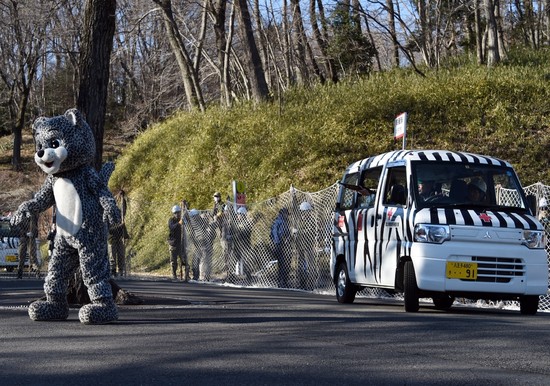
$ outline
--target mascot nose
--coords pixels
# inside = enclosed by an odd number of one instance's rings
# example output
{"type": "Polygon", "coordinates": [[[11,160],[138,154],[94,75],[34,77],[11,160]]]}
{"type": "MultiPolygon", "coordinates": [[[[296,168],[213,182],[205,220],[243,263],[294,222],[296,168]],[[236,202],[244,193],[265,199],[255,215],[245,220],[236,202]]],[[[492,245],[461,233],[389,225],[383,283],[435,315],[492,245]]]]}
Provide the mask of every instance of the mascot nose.
{"type": "Polygon", "coordinates": [[[42,158],[44,154],[44,150],[42,149],[38,151],[37,152],[37,156],[40,158],[42,158]]]}

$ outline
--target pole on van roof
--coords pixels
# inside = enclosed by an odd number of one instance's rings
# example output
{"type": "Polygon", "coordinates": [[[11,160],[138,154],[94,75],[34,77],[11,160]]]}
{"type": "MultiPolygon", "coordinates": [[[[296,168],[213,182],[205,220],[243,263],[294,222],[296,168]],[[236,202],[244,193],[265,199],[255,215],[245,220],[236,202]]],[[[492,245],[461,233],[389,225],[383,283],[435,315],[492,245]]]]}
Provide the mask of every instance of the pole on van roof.
{"type": "Polygon", "coordinates": [[[394,121],[394,140],[398,140],[398,139],[402,138],[402,148],[404,151],[406,144],[406,136],[407,116],[408,116],[406,112],[403,112],[396,117],[394,121]]]}

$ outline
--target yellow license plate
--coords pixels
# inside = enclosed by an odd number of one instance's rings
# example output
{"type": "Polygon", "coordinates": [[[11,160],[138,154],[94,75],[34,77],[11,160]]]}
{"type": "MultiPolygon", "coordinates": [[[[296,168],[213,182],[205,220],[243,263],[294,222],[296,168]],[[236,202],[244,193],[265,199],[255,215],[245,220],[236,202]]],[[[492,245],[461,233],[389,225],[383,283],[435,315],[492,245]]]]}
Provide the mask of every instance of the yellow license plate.
{"type": "Polygon", "coordinates": [[[450,279],[462,279],[477,280],[477,263],[465,262],[455,262],[449,261],[451,262],[447,262],[446,269],[446,277],[450,279]]]}
{"type": "Polygon", "coordinates": [[[17,256],[15,255],[6,255],[5,260],[7,262],[17,262],[18,260],[17,256]]]}

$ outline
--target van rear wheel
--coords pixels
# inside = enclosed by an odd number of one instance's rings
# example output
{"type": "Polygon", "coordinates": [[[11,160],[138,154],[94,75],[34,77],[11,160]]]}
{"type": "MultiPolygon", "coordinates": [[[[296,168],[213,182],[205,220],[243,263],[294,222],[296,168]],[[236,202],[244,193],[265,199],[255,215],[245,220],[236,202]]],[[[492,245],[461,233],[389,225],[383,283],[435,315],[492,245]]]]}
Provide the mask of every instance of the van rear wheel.
{"type": "Polygon", "coordinates": [[[356,295],[357,290],[356,286],[351,283],[345,262],[341,262],[337,268],[335,285],[336,283],[336,296],[339,303],[353,303],[356,295]]]}
{"type": "Polygon", "coordinates": [[[417,312],[419,309],[419,293],[417,285],[414,267],[412,261],[406,261],[404,267],[404,283],[403,281],[404,294],[405,312],[417,312]]]}
{"type": "Polygon", "coordinates": [[[529,295],[525,296],[521,296],[520,299],[520,313],[524,315],[534,315],[537,313],[539,302],[539,296],[533,295],[529,295]]]}

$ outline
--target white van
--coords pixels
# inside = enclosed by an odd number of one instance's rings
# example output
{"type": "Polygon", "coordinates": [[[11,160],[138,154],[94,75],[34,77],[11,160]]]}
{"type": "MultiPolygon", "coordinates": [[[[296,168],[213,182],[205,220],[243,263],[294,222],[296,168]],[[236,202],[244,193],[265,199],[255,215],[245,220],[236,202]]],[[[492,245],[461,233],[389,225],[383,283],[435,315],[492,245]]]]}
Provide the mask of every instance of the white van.
{"type": "Polygon", "coordinates": [[[549,275],[543,227],[533,215],[534,197],[526,197],[515,172],[509,163],[492,157],[460,152],[428,150],[403,150],[390,152],[355,162],[347,168],[341,182],[334,217],[334,229],[331,259],[331,274],[336,286],[337,300],[342,303],[353,303],[357,291],[367,287],[403,293],[406,312],[416,312],[419,308],[419,298],[431,297],[437,309],[450,309],[456,297],[492,300],[519,300],[522,314],[536,314],[540,296],[547,293],[549,275]]]}
{"type": "MultiPolygon", "coordinates": [[[[8,217],[0,217],[0,269],[5,268],[7,272],[12,272],[19,267],[19,238],[16,232],[11,229],[8,217]]],[[[40,245],[38,240],[36,240],[37,259],[37,263],[40,267],[42,260],[40,250],[40,245]]],[[[25,269],[29,267],[29,259],[27,255],[24,264],[25,269]]]]}

